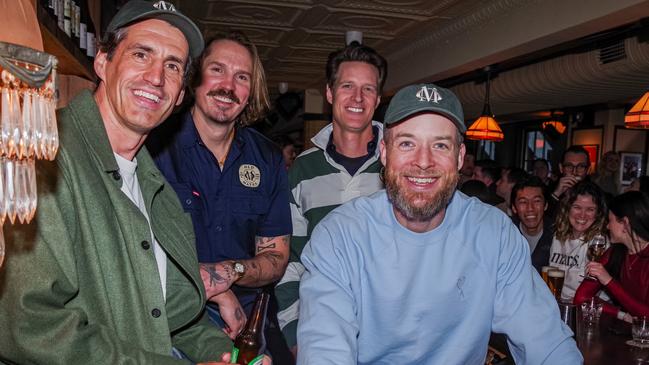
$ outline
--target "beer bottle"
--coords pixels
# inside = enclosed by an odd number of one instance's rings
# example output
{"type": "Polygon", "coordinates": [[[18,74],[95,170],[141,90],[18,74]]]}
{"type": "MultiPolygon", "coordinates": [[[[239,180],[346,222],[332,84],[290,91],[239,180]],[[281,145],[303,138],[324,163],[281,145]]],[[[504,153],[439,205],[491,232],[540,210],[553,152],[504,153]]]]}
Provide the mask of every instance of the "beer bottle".
{"type": "Polygon", "coordinates": [[[268,292],[262,291],[257,296],[250,318],[249,318],[243,331],[235,338],[234,345],[231,356],[231,363],[246,365],[261,365],[266,344],[264,333],[264,327],[266,316],[266,312],[270,296],[268,292]]]}

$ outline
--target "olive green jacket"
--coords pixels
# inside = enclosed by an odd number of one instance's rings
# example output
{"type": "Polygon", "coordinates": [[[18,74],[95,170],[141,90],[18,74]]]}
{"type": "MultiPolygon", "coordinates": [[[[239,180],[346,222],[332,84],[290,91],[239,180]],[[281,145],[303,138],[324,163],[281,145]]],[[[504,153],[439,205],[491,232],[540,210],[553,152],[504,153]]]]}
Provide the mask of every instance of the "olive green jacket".
{"type": "Polygon", "coordinates": [[[154,235],[168,256],[167,265],[166,304],[163,296],[146,218],[120,189],[122,180],[97,106],[90,92],[84,92],[58,115],[61,145],[55,162],[38,163],[39,199],[36,220],[29,225],[4,227],[8,248],[5,266],[0,269],[0,362],[26,364],[175,364],[184,362],[171,357],[172,345],[196,362],[220,359],[220,354],[231,349],[231,342],[222,331],[209,322],[204,312],[205,294],[198,268],[191,220],[183,211],[174,191],[167,183],[144,147],[137,155],[137,173],[154,235]]]}

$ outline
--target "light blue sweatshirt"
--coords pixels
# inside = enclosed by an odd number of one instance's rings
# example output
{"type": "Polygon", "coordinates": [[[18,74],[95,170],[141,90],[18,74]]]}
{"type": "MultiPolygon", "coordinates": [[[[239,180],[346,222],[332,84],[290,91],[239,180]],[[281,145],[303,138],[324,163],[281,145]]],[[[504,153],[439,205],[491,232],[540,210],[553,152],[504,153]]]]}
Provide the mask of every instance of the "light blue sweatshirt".
{"type": "Polygon", "coordinates": [[[484,364],[490,331],[508,334],[510,341],[510,348],[517,363],[529,365],[540,364],[582,364],[583,360],[567,326],[561,322],[556,302],[531,264],[528,244],[508,217],[499,210],[456,191],[441,225],[427,233],[415,233],[398,224],[384,190],[367,197],[358,198],[334,210],[316,227],[302,255],[306,270],[300,288],[300,320],[298,328],[298,364],[445,364],[484,364]]]}

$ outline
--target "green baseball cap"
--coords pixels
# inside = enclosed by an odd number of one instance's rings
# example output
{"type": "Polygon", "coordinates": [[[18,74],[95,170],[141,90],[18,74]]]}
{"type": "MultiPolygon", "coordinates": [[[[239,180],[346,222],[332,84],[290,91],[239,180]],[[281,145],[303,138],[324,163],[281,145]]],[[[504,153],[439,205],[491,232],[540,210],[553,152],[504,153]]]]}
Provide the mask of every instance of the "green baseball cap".
{"type": "Polygon", "coordinates": [[[113,32],[119,28],[129,25],[136,22],[148,19],[157,19],[164,20],[180,30],[184,35],[188,43],[190,55],[194,58],[200,56],[204,46],[204,40],[200,30],[194,22],[178,11],[172,3],[165,1],[159,1],[153,2],[138,0],[132,0],[124,4],[111,21],[106,29],[106,33],[113,32]]]}
{"type": "Polygon", "coordinates": [[[462,105],[456,95],[450,90],[431,84],[413,84],[405,87],[398,91],[393,97],[390,102],[384,117],[384,125],[388,126],[392,124],[397,123],[415,114],[423,112],[431,112],[441,114],[453,122],[461,133],[466,133],[466,128],[463,118],[464,118],[462,105]]]}

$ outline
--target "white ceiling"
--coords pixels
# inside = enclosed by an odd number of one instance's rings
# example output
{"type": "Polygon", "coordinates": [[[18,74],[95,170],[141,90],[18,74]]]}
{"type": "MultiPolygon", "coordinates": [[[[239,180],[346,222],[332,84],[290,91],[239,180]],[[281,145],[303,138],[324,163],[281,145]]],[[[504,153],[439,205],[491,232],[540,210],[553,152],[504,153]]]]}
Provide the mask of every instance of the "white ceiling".
{"type": "MultiPolygon", "coordinates": [[[[649,16],[649,1],[631,0],[442,0],[436,1],[414,0],[324,0],[320,1],[302,0],[273,1],[269,0],[177,0],[178,8],[198,22],[206,38],[235,29],[243,31],[259,48],[271,90],[275,90],[279,82],[288,82],[290,90],[323,89],[325,61],[330,52],[344,46],[344,35],[347,30],[361,30],[364,34],[364,43],[374,48],[388,60],[389,68],[386,90],[388,95],[406,84],[421,81],[437,81],[472,72],[485,66],[500,63],[593,34],[635,22],[649,16]]],[[[570,54],[540,63],[511,70],[498,75],[492,82],[492,109],[497,114],[502,114],[624,100],[636,97],[649,87],[649,47],[647,43],[640,44],[634,39],[626,41],[627,59],[606,65],[598,65],[599,51],[570,54]]],[[[453,87],[465,106],[467,118],[477,115],[482,109],[484,85],[470,82],[453,87]]]]}

